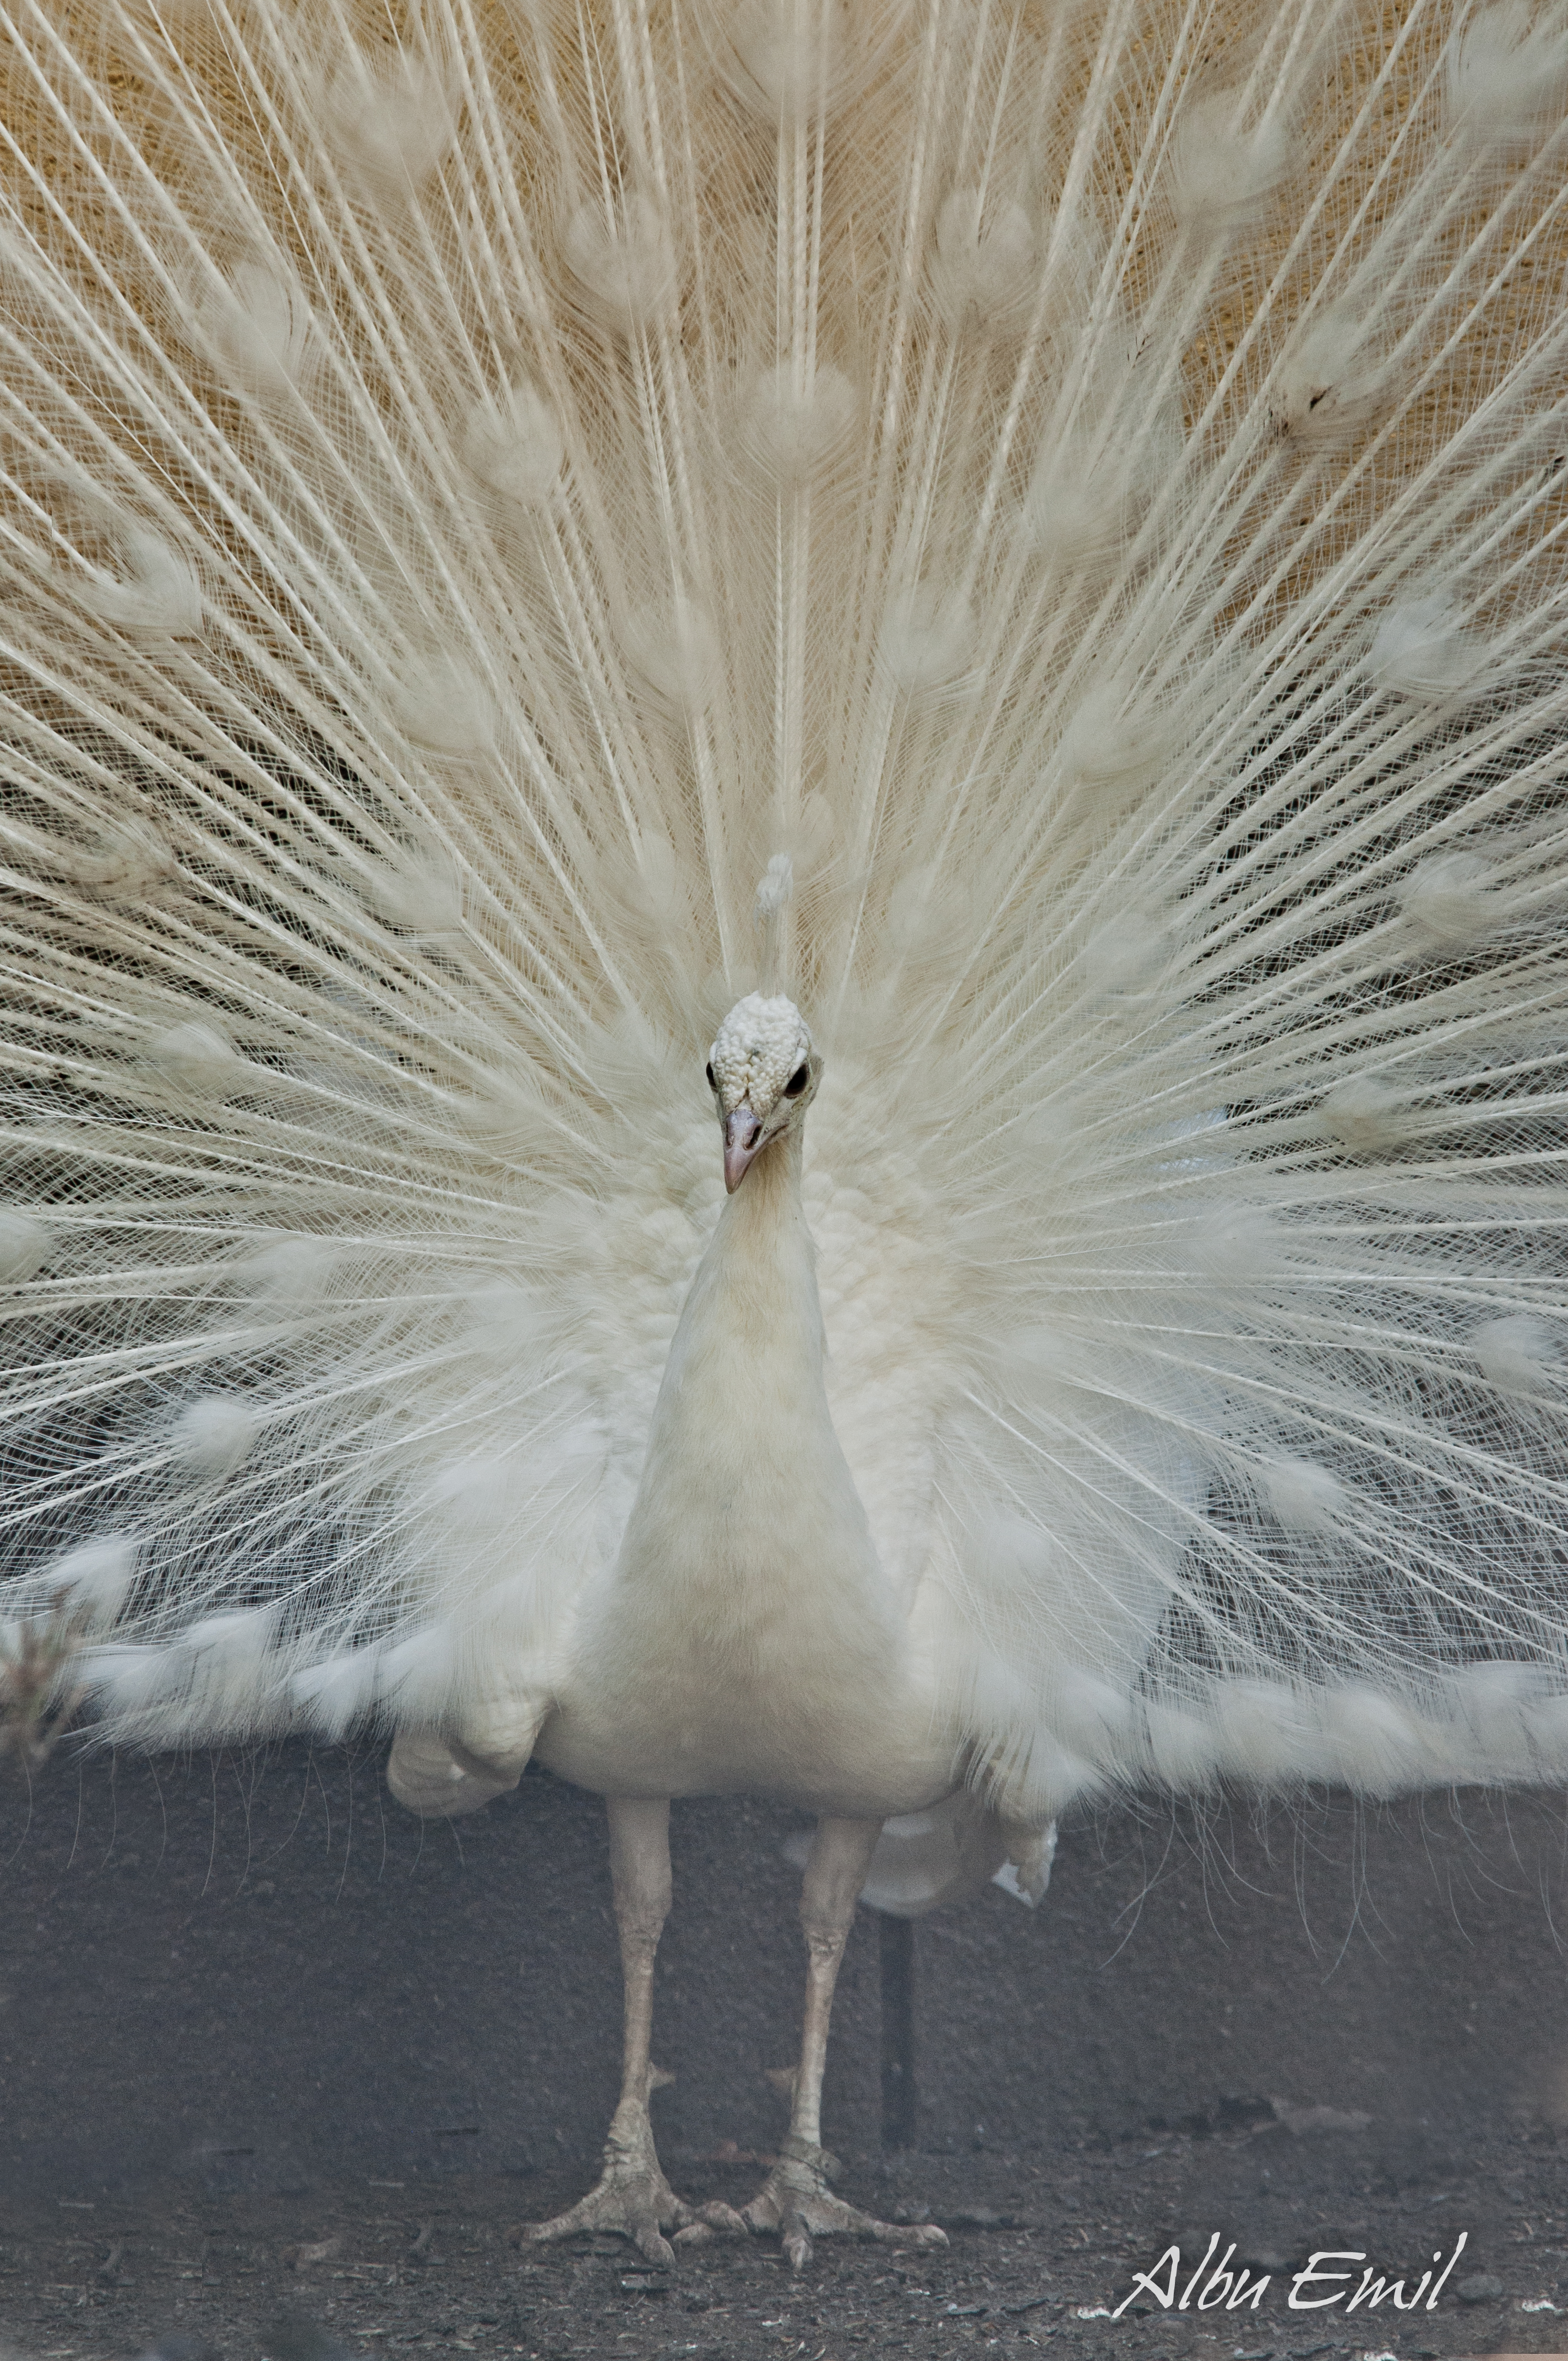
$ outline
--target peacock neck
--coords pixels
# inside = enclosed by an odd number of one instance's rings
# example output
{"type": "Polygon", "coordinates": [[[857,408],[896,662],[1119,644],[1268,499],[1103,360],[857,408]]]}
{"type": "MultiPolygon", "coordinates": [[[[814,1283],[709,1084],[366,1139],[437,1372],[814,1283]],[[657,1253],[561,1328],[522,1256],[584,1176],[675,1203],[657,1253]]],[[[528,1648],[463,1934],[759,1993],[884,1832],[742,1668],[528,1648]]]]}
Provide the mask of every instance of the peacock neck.
{"type": "Polygon", "coordinates": [[[819,1384],[822,1361],[821,1319],[815,1278],[815,1254],[805,1215],[802,1188],[802,1138],[798,1126],[765,1148],[750,1168],[740,1188],[727,1201],[705,1261],[717,1283],[708,1314],[755,1336],[768,1336],[772,1353],[797,1345],[815,1367],[819,1384]]]}
{"type": "Polygon", "coordinates": [[[641,1483],[627,1535],[624,1567],[680,1566],[682,1582],[710,1576],[737,1596],[776,1560],[775,1571],[821,1547],[819,1536],[808,1551],[802,1520],[832,1505],[851,1555],[870,1554],[862,1514],[832,1425],[825,1385],[823,1329],[812,1245],[803,1207],[800,1142],[788,1136],[762,1151],[728,1201],[682,1310],[652,1419],[641,1483]]]}

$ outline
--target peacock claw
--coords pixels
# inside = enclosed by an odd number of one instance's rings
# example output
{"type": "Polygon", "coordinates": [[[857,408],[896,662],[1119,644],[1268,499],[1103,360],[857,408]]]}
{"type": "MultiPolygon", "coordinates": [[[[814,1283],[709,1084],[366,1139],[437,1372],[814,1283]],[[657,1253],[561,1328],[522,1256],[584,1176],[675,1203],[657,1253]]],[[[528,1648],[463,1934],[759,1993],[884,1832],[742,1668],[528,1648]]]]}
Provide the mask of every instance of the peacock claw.
{"type": "Polygon", "coordinates": [[[814,2236],[835,2235],[859,2236],[927,2248],[948,2244],[945,2233],[932,2223],[911,2226],[886,2223],[835,2197],[828,2185],[838,2163],[827,2151],[790,2136],[782,2142],[777,2158],[758,2195],[743,2210],[744,2222],[754,2233],[778,2235],[793,2272],[799,2273],[812,2257],[814,2236]]]}
{"type": "Polygon", "coordinates": [[[605,2148],[605,2168],[595,2189],[566,2212],[545,2222],[525,2225],[521,2235],[530,2243],[548,2243],[587,2233],[620,2235],[630,2240],[648,2261],[666,2270],[674,2265],[674,2248],[663,2233],[674,2230],[675,2245],[691,2246],[718,2235],[744,2235],[747,2225],[734,2210],[718,2200],[696,2207],[674,2193],[659,2163],[649,2122],[644,2114],[641,2122],[613,2125],[605,2148]]]}

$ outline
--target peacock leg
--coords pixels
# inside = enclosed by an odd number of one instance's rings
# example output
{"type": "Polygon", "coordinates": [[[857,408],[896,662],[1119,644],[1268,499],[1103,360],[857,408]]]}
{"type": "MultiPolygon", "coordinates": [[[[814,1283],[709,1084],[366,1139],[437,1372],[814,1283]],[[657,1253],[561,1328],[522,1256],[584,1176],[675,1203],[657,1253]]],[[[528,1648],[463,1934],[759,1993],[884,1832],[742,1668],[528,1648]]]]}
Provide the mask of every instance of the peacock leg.
{"type": "Polygon", "coordinates": [[[658,1942],[670,1905],[672,1883],[668,1842],[668,1800],[607,1797],[613,1895],[620,1942],[624,1985],[623,2070],[620,2094],[606,2141],[604,2170],[594,2191],[565,2213],[526,2229],[530,2240],[549,2241],[585,2232],[617,2233],[633,2240],[646,2258],[667,2268],[674,2258],[663,2231],[673,2228],[685,2243],[722,2231],[743,2233],[746,2226],[733,2209],[719,2202],[695,2208],[672,2191],[657,2158],[649,2109],[650,2092],[664,2080],[651,2059],[653,1966],[658,1942]]]}
{"type": "Polygon", "coordinates": [[[745,2210],[745,2221],[755,2232],[778,2234],[793,2269],[799,2272],[811,2257],[813,2235],[850,2234],[919,2246],[946,2244],[945,2233],[932,2224],[907,2227],[882,2222],[837,2198],[827,2185],[837,2163],[820,2146],[820,2101],[834,1989],[849,1930],[882,1826],[874,1820],[819,1818],[806,1869],[800,1909],[808,1957],[801,2057],[794,2080],[791,2127],[763,2187],[745,2210]]]}

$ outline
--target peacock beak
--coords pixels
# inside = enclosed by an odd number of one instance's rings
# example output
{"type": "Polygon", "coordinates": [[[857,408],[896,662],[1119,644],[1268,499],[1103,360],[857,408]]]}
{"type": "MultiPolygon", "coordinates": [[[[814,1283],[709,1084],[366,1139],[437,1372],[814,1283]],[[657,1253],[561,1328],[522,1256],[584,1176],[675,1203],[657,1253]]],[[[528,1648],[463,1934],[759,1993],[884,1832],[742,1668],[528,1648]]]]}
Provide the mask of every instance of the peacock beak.
{"type": "Polygon", "coordinates": [[[727,1193],[734,1193],[762,1144],[762,1123],[749,1106],[742,1105],[728,1116],[725,1129],[724,1172],[727,1193]]]}

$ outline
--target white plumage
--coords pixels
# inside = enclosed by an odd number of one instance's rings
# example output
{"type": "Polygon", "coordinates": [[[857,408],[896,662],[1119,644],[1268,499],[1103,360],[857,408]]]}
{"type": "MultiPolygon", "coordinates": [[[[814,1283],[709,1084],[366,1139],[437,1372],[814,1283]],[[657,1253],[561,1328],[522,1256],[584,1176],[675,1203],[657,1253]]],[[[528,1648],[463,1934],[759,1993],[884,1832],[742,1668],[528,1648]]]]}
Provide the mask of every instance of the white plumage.
{"type": "MultiPolygon", "coordinates": [[[[104,1737],[154,1745],[290,1730],[396,1732],[393,1784],[424,1808],[483,1802],[532,1752],[611,1796],[631,1996],[663,1915],[652,1800],[699,1788],[760,1788],[826,1815],[806,1912],[827,1960],[891,1813],[872,1890],[907,1909],[1000,1862],[1037,1892],[1053,1815],[1115,1787],[1568,1777],[1568,1542],[1563,1422],[1567,27],[1550,6],[1177,0],[703,0],[690,12],[533,0],[16,0],[0,66],[0,598],[4,598],[6,1403],[3,1617],[14,1711],[86,1690],[104,1737]]],[[[864,2228],[821,2191],[817,1994],[788,2156],[752,2222],[864,2228]]],[[[646,2046],[630,1998],[617,2218],[660,2250],[646,2046]]]]}

